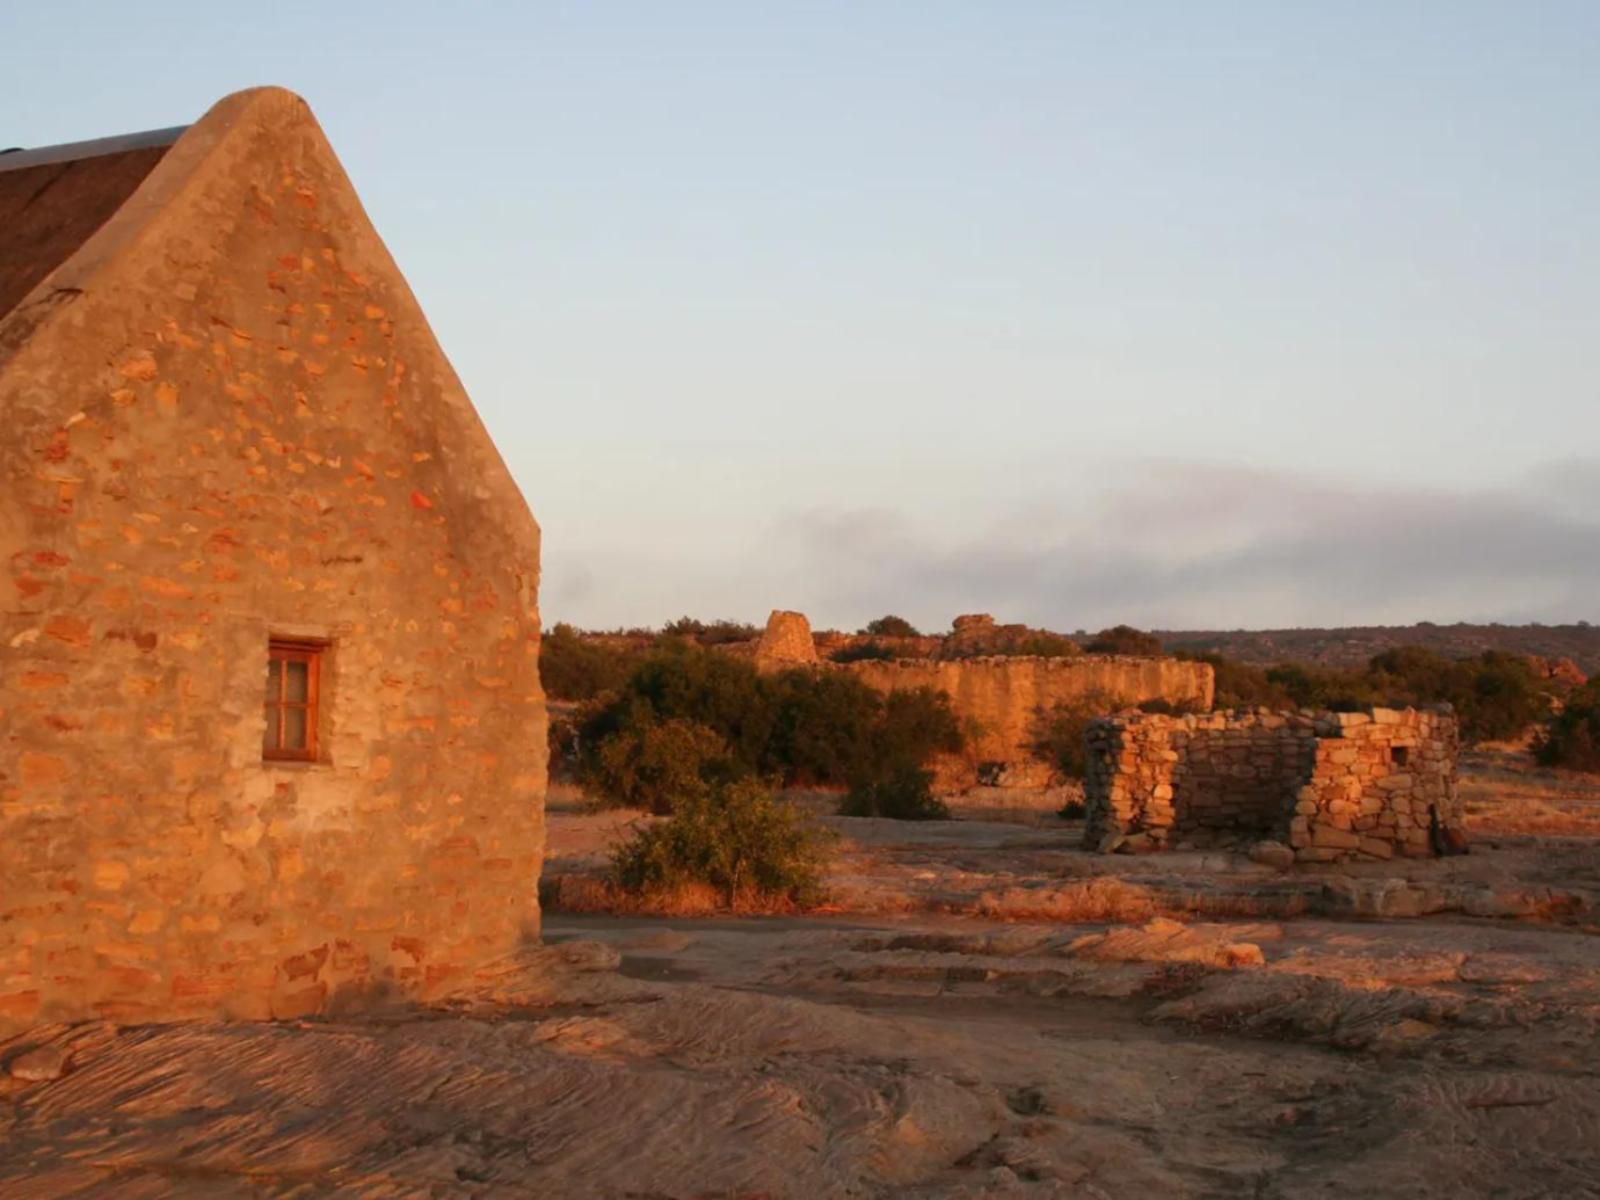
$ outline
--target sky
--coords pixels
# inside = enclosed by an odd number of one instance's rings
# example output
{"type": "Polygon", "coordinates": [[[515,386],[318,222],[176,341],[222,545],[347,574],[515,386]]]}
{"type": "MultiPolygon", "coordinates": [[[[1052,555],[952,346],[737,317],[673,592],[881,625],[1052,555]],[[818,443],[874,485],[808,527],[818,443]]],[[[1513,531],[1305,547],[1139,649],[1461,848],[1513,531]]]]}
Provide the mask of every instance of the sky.
{"type": "Polygon", "coordinates": [[[543,617],[597,628],[805,610],[815,625],[853,628],[890,611],[937,630],[965,611],[1068,630],[1125,622],[1166,629],[1469,621],[1600,621],[1600,19],[1594,0],[1177,2],[439,3],[54,3],[0,6],[0,145],[41,145],[190,122],[226,92],[271,82],[308,98],[544,529],[543,617]]]}

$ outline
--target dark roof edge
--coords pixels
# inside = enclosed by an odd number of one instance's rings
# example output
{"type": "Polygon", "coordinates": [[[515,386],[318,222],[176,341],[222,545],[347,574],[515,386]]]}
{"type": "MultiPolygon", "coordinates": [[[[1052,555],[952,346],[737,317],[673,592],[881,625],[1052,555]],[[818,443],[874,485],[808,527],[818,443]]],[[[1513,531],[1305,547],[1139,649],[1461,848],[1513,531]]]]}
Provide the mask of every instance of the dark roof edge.
{"type": "Polygon", "coordinates": [[[78,142],[0,153],[0,171],[85,159],[134,150],[172,145],[190,127],[185,125],[78,142]]]}

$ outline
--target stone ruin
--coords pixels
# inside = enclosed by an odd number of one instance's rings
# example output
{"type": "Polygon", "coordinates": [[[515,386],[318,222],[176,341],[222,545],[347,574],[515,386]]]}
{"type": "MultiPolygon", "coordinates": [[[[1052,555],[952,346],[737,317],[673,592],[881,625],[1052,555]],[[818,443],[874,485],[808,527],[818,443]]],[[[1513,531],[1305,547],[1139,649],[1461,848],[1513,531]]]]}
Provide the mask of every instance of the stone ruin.
{"type": "Polygon", "coordinates": [[[819,660],[809,621],[803,613],[775,609],[770,615],[765,630],[755,648],[754,659],[757,670],[772,671],[819,664],[819,660]]]}
{"type": "Polygon", "coordinates": [[[1427,710],[1378,708],[1362,713],[1239,711],[1182,716],[1122,714],[1092,723],[1088,733],[1085,844],[1101,850],[1166,848],[1181,843],[1255,842],[1257,858],[1280,863],[1433,856],[1464,851],[1463,812],[1457,789],[1458,726],[1447,706],[1427,710]]]}
{"type": "Polygon", "coordinates": [[[971,654],[977,646],[1036,635],[1023,625],[1000,625],[986,613],[958,616],[949,639],[861,637],[851,639],[905,647],[920,643],[925,652],[916,656],[839,662],[821,659],[807,617],[796,611],[774,610],[752,651],[740,646],[718,646],[720,652],[750,654],[758,671],[765,673],[802,667],[847,673],[881,694],[927,688],[945,693],[964,730],[967,744],[959,755],[942,755],[932,764],[940,792],[963,791],[981,782],[1025,789],[1042,789],[1059,782],[1058,766],[1040,757],[1036,744],[1040,726],[1057,708],[1104,704],[1106,709],[1157,701],[1181,708],[1209,709],[1214,701],[1215,671],[1209,664],[1162,657],[1075,654],[1060,657],[1014,654],[971,654]],[[945,653],[942,643],[960,642],[960,652],[945,653]]]}

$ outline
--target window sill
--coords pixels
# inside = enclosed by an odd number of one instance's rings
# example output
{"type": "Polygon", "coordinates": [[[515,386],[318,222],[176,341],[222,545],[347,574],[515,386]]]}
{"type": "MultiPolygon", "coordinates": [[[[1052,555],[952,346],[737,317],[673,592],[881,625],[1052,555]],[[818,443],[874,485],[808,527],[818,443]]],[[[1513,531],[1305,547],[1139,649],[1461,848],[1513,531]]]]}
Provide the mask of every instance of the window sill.
{"type": "Polygon", "coordinates": [[[293,772],[318,771],[330,771],[334,768],[330,761],[317,760],[275,759],[265,758],[261,760],[261,767],[270,770],[285,770],[293,772]]]}

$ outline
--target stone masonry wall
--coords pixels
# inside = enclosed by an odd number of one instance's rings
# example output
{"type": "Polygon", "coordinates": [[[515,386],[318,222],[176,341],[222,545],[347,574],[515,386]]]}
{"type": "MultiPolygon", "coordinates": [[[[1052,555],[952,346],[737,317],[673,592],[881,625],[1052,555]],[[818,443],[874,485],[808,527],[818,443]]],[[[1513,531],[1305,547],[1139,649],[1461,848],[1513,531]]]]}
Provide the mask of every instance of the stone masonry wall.
{"type": "Polygon", "coordinates": [[[1032,752],[1040,721],[1056,706],[1098,701],[1108,709],[1161,699],[1175,705],[1209,709],[1213,701],[1214,673],[1211,665],[1174,659],[1084,655],[1063,658],[995,657],[942,661],[920,660],[863,661],[836,665],[881,692],[930,687],[948,694],[955,712],[969,731],[960,766],[965,770],[940,772],[947,786],[972,782],[980,764],[1002,763],[1023,787],[1047,783],[1053,771],[1032,752]]]}
{"type": "Polygon", "coordinates": [[[767,672],[817,664],[819,660],[810,625],[803,613],[775,609],[770,615],[763,634],[757,642],[753,658],[758,670],[767,672]]]}
{"type": "Polygon", "coordinates": [[[1257,710],[1187,716],[1124,714],[1093,723],[1088,734],[1086,845],[1114,849],[1131,838],[1153,849],[1187,838],[1223,836],[1281,841],[1299,862],[1324,862],[1349,857],[1426,856],[1463,843],[1463,816],[1456,784],[1457,722],[1447,711],[1377,709],[1367,713],[1279,713],[1257,710]]]}
{"type": "Polygon", "coordinates": [[[115,219],[48,283],[64,298],[45,319],[19,309],[0,323],[0,865],[0,1026],[82,1018],[285,1017],[443,991],[536,934],[546,739],[537,665],[538,529],[303,101],[269,89],[229,98],[181,138],[115,219]],[[262,762],[268,635],[328,639],[323,760],[306,764],[262,762]]]}

